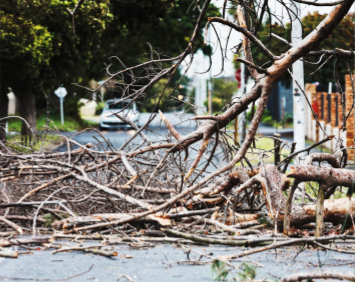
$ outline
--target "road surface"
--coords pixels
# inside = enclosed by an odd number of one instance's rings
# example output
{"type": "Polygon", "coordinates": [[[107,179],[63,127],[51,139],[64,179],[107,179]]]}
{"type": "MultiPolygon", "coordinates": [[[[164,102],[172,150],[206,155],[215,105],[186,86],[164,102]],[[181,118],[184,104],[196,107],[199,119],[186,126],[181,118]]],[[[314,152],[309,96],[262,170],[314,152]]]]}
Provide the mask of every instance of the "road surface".
{"type": "MultiPolygon", "coordinates": [[[[182,282],[191,281],[195,282],[212,281],[217,276],[212,273],[211,263],[199,265],[190,265],[183,262],[177,264],[177,261],[184,261],[188,258],[181,247],[164,243],[158,244],[153,248],[141,249],[134,249],[120,245],[112,247],[118,252],[118,256],[111,259],[101,256],[76,252],[52,254],[52,251],[43,251],[33,250],[31,254],[22,254],[16,259],[0,258],[0,281],[46,281],[50,280],[59,281],[84,281],[88,282],[105,281],[116,281],[120,274],[127,275],[136,281],[144,281],[169,282],[173,281],[182,282]],[[126,258],[127,254],[133,258],[126,258]]],[[[354,255],[312,250],[306,250],[297,255],[301,247],[290,247],[281,249],[266,251],[233,261],[234,266],[241,268],[243,263],[256,265],[256,280],[264,280],[279,281],[280,277],[302,272],[342,272],[349,275],[354,275],[354,255]]],[[[191,247],[190,259],[198,261],[199,255],[196,251],[212,256],[237,254],[251,248],[216,246],[207,246],[185,245],[187,249],[191,247]]],[[[243,269],[234,269],[229,272],[228,279],[239,275],[243,269]]],[[[99,242],[87,241],[83,245],[95,245],[99,242]]],[[[73,245],[76,243],[65,241],[60,241],[69,245],[73,245]]],[[[19,251],[27,251],[20,247],[19,251]]],[[[124,278],[119,281],[128,281],[124,278]]]]}

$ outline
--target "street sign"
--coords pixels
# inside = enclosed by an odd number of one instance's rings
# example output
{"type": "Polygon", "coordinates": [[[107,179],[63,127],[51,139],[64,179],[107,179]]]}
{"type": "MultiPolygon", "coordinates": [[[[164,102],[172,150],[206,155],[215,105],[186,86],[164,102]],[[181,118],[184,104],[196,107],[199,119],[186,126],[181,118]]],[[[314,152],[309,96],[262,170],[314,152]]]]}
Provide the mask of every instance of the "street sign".
{"type": "Polygon", "coordinates": [[[54,91],[56,95],[60,98],[60,102],[61,118],[61,124],[64,125],[64,119],[63,106],[63,102],[64,98],[67,94],[67,90],[63,87],[59,87],[58,89],[54,91]]]}
{"type": "Polygon", "coordinates": [[[67,90],[63,87],[59,87],[56,91],[55,89],[55,94],[60,98],[64,98],[67,94],[67,90]]]}

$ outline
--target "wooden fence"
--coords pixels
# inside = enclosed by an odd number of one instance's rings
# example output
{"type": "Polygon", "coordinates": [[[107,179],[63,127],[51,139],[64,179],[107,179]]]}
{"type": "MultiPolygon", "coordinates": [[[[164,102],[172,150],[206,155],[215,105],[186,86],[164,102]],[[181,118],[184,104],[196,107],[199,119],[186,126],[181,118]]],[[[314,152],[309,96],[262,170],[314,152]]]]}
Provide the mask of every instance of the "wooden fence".
{"type": "MultiPolygon", "coordinates": [[[[344,146],[349,147],[354,146],[354,111],[353,109],[350,116],[346,122],[346,130],[343,132],[343,118],[341,100],[342,99],[339,93],[334,93],[316,92],[316,86],[313,84],[306,84],[306,93],[309,100],[312,104],[312,107],[317,116],[321,126],[325,131],[327,135],[334,135],[335,138],[325,143],[325,147],[334,152],[339,151],[340,141],[342,141],[344,146]]],[[[307,130],[306,132],[307,138],[315,142],[319,141],[325,138],[326,136],[319,126],[310,110],[306,112],[307,130]]],[[[345,79],[345,90],[342,91],[345,93],[345,112],[346,116],[352,108],[353,102],[353,95],[350,76],[346,74],[345,79]]],[[[348,160],[354,160],[354,149],[348,150],[349,156],[348,160]]]]}

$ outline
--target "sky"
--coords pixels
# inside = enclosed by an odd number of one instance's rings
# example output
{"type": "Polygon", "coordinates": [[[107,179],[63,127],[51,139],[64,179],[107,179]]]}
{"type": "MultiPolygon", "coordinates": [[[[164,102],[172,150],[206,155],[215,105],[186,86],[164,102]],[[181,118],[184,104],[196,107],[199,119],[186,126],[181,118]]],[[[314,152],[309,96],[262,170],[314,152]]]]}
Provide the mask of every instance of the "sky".
{"type": "MultiPolygon", "coordinates": [[[[225,64],[223,73],[219,75],[221,68],[222,61],[221,54],[219,48],[216,44],[217,40],[217,36],[215,35],[214,31],[211,31],[211,42],[214,50],[214,54],[212,57],[212,64],[211,73],[212,77],[218,75],[218,77],[227,77],[234,76],[235,72],[233,65],[233,54],[230,49],[234,46],[238,45],[241,41],[241,34],[233,30],[228,43],[227,54],[224,64],[225,64]]],[[[187,76],[191,78],[198,72],[203,72],[207,70],[209,65],[209,61],[208,57],[204,56],[200,50],[195,56],[195,59],[192,65],[187,74],[187,76]]],[[[318,11],[322,14],[327,14],[333,7],[321,7],[306,5],[302,4],[301,9],[302,17],[306,16],[309,13],[313,13],[314,11],[318,11]]],[[[223,49],[225,50],[226,38],[229,32],[230,28],[221,24],[215,23],[216,29],[222,42],[223,49]]],[[[276,1],[276,10],[278,16],[285,16],[285,11],[282,11],[282,6],[276,1]]],[[[223,4],[224,0],[217,0],[213,3],[220,8],[223,4]]],[[[275,10],[275,0],[270,0],[270,6],[271,10],[275,10]]],[[[332,1],[330,0],[320,0],[319,2],[332,1]]],[[[209,73],[208,73],[201,76],[209,77],[209,73]]],[[[351,10],[355,12],[354,6],[351,10]]]]}

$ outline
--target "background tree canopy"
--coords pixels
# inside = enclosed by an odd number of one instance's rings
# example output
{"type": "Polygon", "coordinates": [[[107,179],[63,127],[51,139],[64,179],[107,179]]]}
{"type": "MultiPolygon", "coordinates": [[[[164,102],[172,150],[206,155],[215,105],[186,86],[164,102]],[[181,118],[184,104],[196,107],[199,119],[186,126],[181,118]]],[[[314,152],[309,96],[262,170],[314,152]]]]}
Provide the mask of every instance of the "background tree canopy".
{"type": "MultiPolygon", "coordinates": [[[[104,64],[112,56],[120,57],[126,65],[133,65],[147,57],[141,55],[149,51],[148,41],[158,52],[168,56],[174,56],[180,53],[186,46],[193,31],[198,13],[198,10],[189,10],[190,0],[137,0],[133,1],[119,0],[85,1],[75,15],[75,34],[73,34],[72,19],[67,9],[73,10],[78,1],[44,0],[2,0],[1,5],[1,48],[0,52],[1,68],[0,102],[6,105],[8,88],[12,88],[20,104],[20,113],[35,129],[36,121],[36,108],[43,109],[45,104],[44,92],[50,94],[62,84],[69,91],[65,101],[66,114],[78,117],[78,98],[87,95],[83,89],[72,85],[77,82],[86,86],[91,79],[101,80],[105,77],[104,64]]],[[[213,6],[209,10],[208,16],[214,16],[219,15],[218,9],[213,6]]],[[[0,107],[0,118],[7,116],[7,107],[0,107]]],[[[203,47],[202,32],[196,48],[203,47]]],[[[52,95],[51,101],[53,107],[58,103],[58,99],[52,95]]],[[[28,128],[23,125],[22,134],[28,134],[28,128]]]]}
{"type": "MultiPolygon", "coordinates": [[[[8,87],[11,87],[19,102],[20,113],[29,123],[31,127],[36,128],[36,108],[44,108],[44,92],[51,93],[62,84],[68,89],[69,95],[66,100],[67,110],[74,109],[69,105],[78,101],[70,97],[73,92],[72,83],[86,77],[86,70],[90,68],[93,48],[99,45],[102,32],[105,26],[104,22],[107,5],[90,2],[85,2],[77,15],[82,21],[76,21],[76,34],[73,34],[71,19],[67,9],[74,7],[77,1],[42,0],[44,1],[35,0],[27,1],[3,0],[1,4],[1,94],[2,100],[8,91],[8,87]]],[[[23,134],[30,133],[24,123],[22,129],[23,134]]],[[[3,117],[5,113],[1,111],[0,116],[3,117]]],[[[75,115],[77,111],[69,114],[75,115]]]]}
{"type": "MultiPolygon", "coordinates": [[[[353,40],[348,40],[353,37],[355,24],[354,23],[354,14],[349,14],[344,18],[326,40],[325,40],[318,46],[317,50],[327,49],[332,50],[337,49],[354,50],[355,45],[353,40]]],[[[270,32],[277,34],[291,41],[291,26],[288,22],[284,27],[278,24],[274,24],[270,25],[269,19],[265,24],[261,26],[258,37],[274,54],[281,54],[289,49],[288,45],[273,37],[269,37],[270,32]]],[[[331,58],[319,71],[312,75],[309,75],[316,70],[320,66],[307,63],[304,63],[305,72],[304,83],[310,83],[317,82],[326,84],[330,81],[334,81],[334,66],[335,58],[331,58]]],[[[305,37],[314,30],[317,26],[326,16],[318,13],[317,11],[312,14],[309,14],[302,19],[303,31],[303,37],[305,37]]],[[[269,59],[252,44],[252,52],[255,63],[260,66],[269,61],[269,59]]],[[[340,82],[344,84],[344,77],[347,72],[346,60],[339,60],[339,68],[340,82]]],[[[289,84],[291,83],[291,77],[286,72],[281,79],[284,83],[289,84]]],[[[306,61],[317,62],[319,57],[315,58],[307,57],[306,61]]],[[[322,62],[326,61],[326,56],[324,56],[322,62]]],[[[353,60],[352,60],[351,66],[355,65],[353,60]]],[[[235,65],[239,69],[239,63],[235,65]]]]}
{"type": "MultiPolygon", "coordinates": [[[[237,92],[238,90],[238,82],[229,80],[222,78],[212,78],[212,87],[213,91],[212,100],[212,112],[218,112],[222,110],[223,108],[229,104],[232,98],[233,94],[237,92]]],[[[207,99],[204,103],[205,106],[208,107],[208,101],[207,99]]]]}

